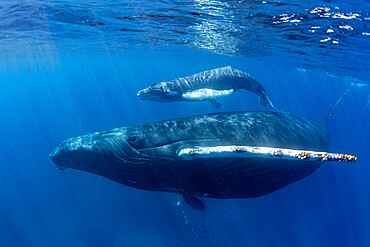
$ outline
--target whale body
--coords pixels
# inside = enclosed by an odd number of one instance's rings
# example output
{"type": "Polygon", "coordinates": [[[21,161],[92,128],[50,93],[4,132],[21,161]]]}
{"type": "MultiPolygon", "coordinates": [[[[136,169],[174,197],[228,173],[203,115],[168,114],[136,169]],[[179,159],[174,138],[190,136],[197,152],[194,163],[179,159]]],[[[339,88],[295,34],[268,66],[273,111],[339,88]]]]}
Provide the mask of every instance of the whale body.
{"type": "Polygon", "coordinates": [[[227,66],[220,68],[202,72],[189,76],[168,81],[156,83],[138,92],[137,95],[140,99],[145,100],[164,102],[189,101],[208,101],[219,107],[222,105],[217,100],[217,98],[226,96],[231,94],[235,91],[243,89],[257,94],[260,98],[261,105],[265,106],[269,103],[276,111],[276,109],[267,95],[266,91],[262,85],[248,73],[227,66]]]}
{"type": "Polygon", "coordinates": [[[310,175],[323,164],[319,161],[290,160],[240,157],[213,157],[187,160],[182,158],[179,154],[183,149],[216,146],[225,146],[232,145],[281,148],[320,151],[328,151],[328,137],[327,124],[323,121],[314,120],[285,113],[269,112],[231,112],[202,115],[125,127],[85,135],[67,140],[60,144],[50,156],[58,169],[70,168],[88,172],[105,177],[121,184],[142,190],[172,192],[181,194],[191,202],[197,196],[216,198],[250,198],[262,196],[273,192],[310,175]]]}

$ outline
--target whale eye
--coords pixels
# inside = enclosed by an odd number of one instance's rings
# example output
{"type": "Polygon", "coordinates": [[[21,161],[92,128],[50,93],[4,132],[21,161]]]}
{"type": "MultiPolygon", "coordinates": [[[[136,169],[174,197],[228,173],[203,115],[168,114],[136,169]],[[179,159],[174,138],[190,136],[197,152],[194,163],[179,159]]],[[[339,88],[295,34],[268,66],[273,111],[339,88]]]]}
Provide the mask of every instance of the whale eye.
{"type": "Polygon", "coordinates": [[[128,141],[133,142],[137,140],[137,136],[135,135],[131,135],[128,137],[128,141]]]}

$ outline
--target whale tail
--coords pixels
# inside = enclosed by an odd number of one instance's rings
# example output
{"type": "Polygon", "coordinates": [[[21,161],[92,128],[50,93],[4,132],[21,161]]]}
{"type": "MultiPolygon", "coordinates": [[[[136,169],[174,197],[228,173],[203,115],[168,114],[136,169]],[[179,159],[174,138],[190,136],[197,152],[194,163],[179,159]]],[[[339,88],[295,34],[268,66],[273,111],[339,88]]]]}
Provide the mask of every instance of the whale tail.
{"type": "Polygon", "coordinates": [[[275,111],[280,112],[273,104],[272,102],[265,92],[264,92],[262,96],[260,96],[259,100],[261,105],[265,107],[267,104],[271,104],[270,105],[275,111]]]}
{"type": "Polygon", "coordinates": [[[331,108],[328,113],[324,119],[324,120],[326,124],[327,126],[333,114],[337,107],[344,97],[348,94],[349,90],[349,87],[341,96],[331,108]]]}
{"type": "Polygon", "coordinates": [[[269,103],[269,101],[264,97],[260,96],[259,99],[260,104],[264,107],[266,107],[269,103]]]}

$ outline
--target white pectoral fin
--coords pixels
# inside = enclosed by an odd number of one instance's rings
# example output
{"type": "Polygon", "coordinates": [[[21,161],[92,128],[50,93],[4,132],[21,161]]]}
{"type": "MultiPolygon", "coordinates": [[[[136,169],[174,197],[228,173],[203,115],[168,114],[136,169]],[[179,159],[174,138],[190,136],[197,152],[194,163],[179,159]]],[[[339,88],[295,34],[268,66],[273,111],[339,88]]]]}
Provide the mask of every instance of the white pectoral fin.
{"type": "Polygon", "coordinates": [[[235,91],[233,89],[225,90],[219,90],[204,88],[200,89],[199,89],[187,92],[182,94],[182,96],[185,100],[194,101],[214,100],[217,98],[229,95],[235,91]]]}
{"type": "Polygon", "coordinates": [[[182,149],[177,153],[180,157],[186,160],[189,160],[205,158],[230,157],[259,158],[281,159],[286,160],[298,160],[321,161],[336,161],[355,162],[358,158],[352,155],[333,153],[312,151],[289,149],[266,147],[238,146],[215,146],[213,147],[204,147],[186,148],[182,149]]]}

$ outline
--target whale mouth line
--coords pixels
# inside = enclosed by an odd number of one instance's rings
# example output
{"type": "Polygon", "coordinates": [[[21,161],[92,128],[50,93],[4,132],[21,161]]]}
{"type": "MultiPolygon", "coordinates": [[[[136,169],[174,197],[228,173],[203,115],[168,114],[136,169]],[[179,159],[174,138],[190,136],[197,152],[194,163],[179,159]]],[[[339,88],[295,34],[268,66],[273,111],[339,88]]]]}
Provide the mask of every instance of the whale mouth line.
{"type": "Polygon", "coordinates": [[[137,97],[141,100],[145,100],[161,102],[166,102],[166,100],[162,97],[159,95],[154,94],[142,93],[139,92],[137,95],[137,97]]]}
{"type": "Polygon", "coordinates": [[[137,94],[137,98],[138,97],[141,99],[147,97],[148,95],[141,91],[140,90],[137,94]]]}
{"type": "MultiPolygon", "coordinates": [[[[55,162],[54,158],[55,152],[54,153],[50,153],[49,156],[52,160],[54,164],[54,166],[56,169],[62,171],[60,170],[64,170],[68,167],[59,164],[59,162],[55,162]]],[[[63,159],[64,162],[67,160],[63,159]]]]}
{"type": "Polygon", "coordinates": [[[55,168],[60,171],[65,170],[67,167],[56,164],[55,163],[55,168]]]}

